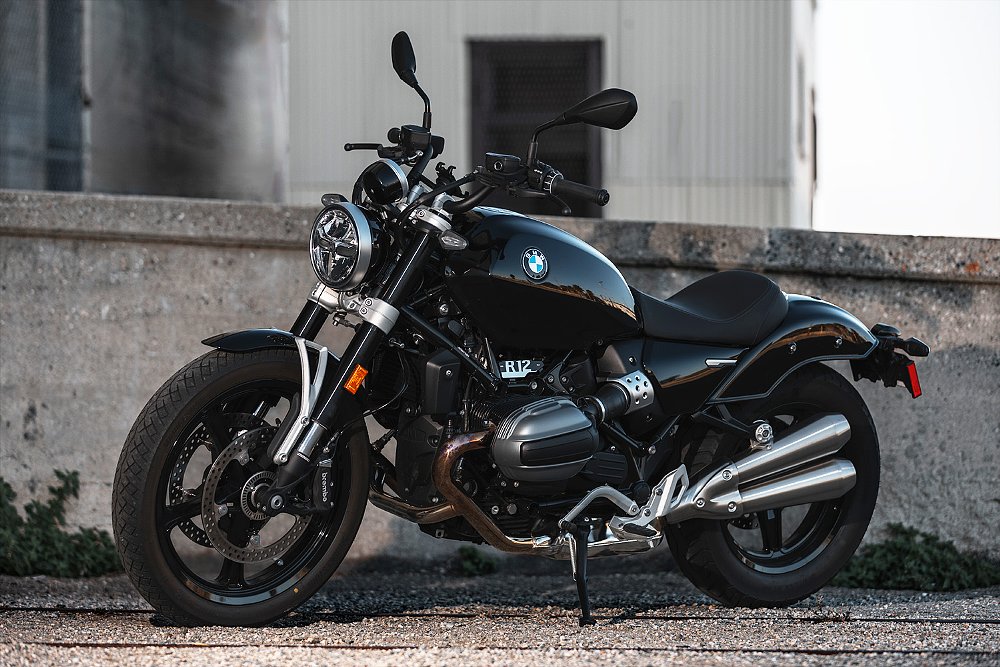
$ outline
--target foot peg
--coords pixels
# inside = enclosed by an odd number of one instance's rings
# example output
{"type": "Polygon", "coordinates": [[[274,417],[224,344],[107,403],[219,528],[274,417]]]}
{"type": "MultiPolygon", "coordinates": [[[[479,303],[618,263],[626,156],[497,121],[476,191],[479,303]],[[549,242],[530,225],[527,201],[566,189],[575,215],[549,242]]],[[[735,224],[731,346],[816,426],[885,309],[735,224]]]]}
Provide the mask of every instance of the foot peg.
{"type": "Polygon", "coordinates": [[[640,536],[640,537],[653,538],[659,535],[657,531],[647,526],[642,526],[635,523],[629,523],[621,526],[621,530],[627,533],[640,536]]]}
{"type": "Polygon", "coordinates": [[[560,522],[560,527],[570,547],[570,555],[573,577],[576,582],[581,612],[579,620],[580,626],[592,625],[596,623],[591,614],[588,590],[587,561],[589,534],[598,522],[590,520],[572,522],[564,520],[560,522]]]}

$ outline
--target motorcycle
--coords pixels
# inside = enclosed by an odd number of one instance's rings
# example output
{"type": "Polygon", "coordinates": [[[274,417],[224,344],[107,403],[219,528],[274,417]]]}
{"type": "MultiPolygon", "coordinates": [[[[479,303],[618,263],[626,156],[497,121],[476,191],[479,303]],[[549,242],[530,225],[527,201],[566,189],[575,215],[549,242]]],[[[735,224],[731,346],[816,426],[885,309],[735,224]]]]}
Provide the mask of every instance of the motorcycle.
{"type": "Polygon", "coordinates": [[[274,621],[308,600],[338,568],[352,544],[368,503],[410,521],[435,538],[490,544],[501,551],[569,560],[579,595],[581,625],[593,623],[587,590],[588,558],[648,552],[665,540],[681,571],[702,591],[727,606],[780,606],[800,601],[826,584],[855,552],[871,520],[879,483],[879,442],[869,410],[849,381],[821,361],[848,360],[854,376],[921,393],[913,357],[927,356],[928,346],[883,323],[869,329],[852,314],[817,297],[784,294],[770,279],[747,271],[723,271],[699,280],[664,301],[633,289],[603,254],[553,225],[481,203],[492,192],[551,199],[568,213],[564,198],[608,204],[607,191],[569,180],[539,158],[539,135],[554,126],[581,123],[619,131],[637,114],[634,95],[614,87],[594,94],[533,131],[525,157],[488,153],[479,167],[461,178],[440,161],[433,182],[424,172],[444,148],[444,138],[431,134],[431,101],[417,82],[415,54],[403,31],[392,40],[392,67],[424,102],[422,123],[389,129],[389,144],[346,144],[345,150],[375,150],[379,158],[361,172],[351,196],[325,195],[308,244],[318,282],[290,330],[254,329],[217,335],[202,341],[212,349],[169,378],[141,411],[123,447],[114,482],[113,525],[119,552],[131,582],[156,610],[178,624],[262,625],[274,621]],[[314,341],[327,320],[355,331],[341,357],[314,341]],[[368,416],[387,431],[372,441],[367,431],[368,416]],[[394,439],[394,460],[382,451],[394,439]]]}

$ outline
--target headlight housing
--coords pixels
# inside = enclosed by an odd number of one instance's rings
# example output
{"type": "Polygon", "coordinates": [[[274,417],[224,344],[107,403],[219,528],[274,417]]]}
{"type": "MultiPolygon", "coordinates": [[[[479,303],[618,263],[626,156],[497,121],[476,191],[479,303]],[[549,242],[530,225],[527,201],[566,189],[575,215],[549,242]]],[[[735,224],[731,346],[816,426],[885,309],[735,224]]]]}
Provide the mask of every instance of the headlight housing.
{"type": "Polygon", "coordinates": [[[356,287],[362,283],[372,263],[373,249],[372,227],[365,213],[355,205],[348,203],[337,203],[322,210],[315,220],[310,239],[310,255],[313,268],[317,276],[325,285],[338,290],[346,290],[356,287]]]}
{"type": "Polygon", "coordinates": [[[407,178],[399,165],[393,161],[386,159],[381,159],[368,166],[362,173],[360,178],[365,192],[370,200],[378,204],[387,205],[402,199],[407,193],[409,189],[407,178]]]}

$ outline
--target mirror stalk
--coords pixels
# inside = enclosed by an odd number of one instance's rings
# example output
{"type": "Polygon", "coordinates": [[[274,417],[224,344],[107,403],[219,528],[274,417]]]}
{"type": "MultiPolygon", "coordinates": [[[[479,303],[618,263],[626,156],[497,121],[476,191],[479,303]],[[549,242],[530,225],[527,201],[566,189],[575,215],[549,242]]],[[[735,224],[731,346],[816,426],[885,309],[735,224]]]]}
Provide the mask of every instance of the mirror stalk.
{"type": "Polygon", "coordinates": [[[429,130],[431,129],[431,118],[432,118],[430,101],[428,96],[418,84],[415,82],[411,85],[420,96],[424,103],[424,109],[422,123],[423,128],[429,130]]]}
{"type": "Polygon", "coordinates": [[[529,145],[526,157],[526,165],[530,168],[535,166],[537,159],[538,145],[537,141],[533,138],[529,145]]]}

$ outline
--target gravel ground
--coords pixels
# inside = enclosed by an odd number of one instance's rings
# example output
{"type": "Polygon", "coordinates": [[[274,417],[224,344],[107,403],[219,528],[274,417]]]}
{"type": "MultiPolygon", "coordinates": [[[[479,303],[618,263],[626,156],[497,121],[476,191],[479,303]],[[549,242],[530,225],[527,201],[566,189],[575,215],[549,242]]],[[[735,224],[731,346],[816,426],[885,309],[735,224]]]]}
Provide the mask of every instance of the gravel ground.
{"type": "Polygon", "coordinates": [[[99,665],[129,663],[135,667],[176,663],[199,665],[369,665],[373,663],[419,665],[640,665],[655,664],[756,665],[955,664],[1000,665],[1000,588],[944,594],[828,588],[792,608],[759,610],[729,609],[713,604],[676,573],[656,574],[594,570],[590,582],[598,625],[581,629],[576,622],[575,589],[567,574],[513,572],[509,566],[500,574],[470,579],[449,577],[437,572],[359,571],[335,578],[303,608],[278,624],[264,629],[178,628],[155,616],[122,576],[73,581],[44,578],[0,578],[0,665],[80,664],[99,665]]]}

